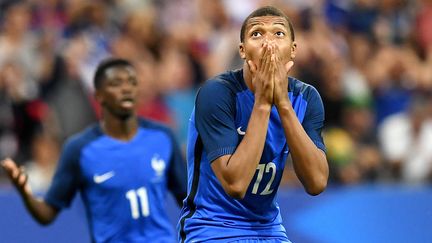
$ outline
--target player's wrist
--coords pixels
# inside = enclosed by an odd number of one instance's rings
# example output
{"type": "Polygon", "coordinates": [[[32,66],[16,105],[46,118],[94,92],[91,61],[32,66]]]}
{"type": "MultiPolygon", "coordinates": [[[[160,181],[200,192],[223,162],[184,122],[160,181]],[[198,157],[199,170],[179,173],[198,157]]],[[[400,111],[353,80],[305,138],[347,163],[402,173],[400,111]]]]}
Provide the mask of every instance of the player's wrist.
{"type": "Polygon", "coordinates": [[[275,101],[275,105],[278,110],[281,111],[289,111],[293,110],[291,103],[289,99],[283,99],[275,101]]]}
{"type": "Polygon", "coordinates": [[[254,110],[255,109],[265,112],[270,112],[272,107],[272,104],[269,102],[255,102],[254,106],[254,110]]]}
{"type": "Polygon", "coordinates": [[[255,93],[255,100],[254,105],[258,106],[262,106],[267,107],[268,105],[271,109],[271,107],[273,103],[273,94],[265,94],[264,92],[260,93],[262,92],[258,93],[255,93]]]}
{"type": "Polygon", "coordinates": [[[288,97],[288,93],[283,93],[279,92],[281,93],[275,93],[274,98],[274,102],[273,102],[275,106],[279,107],[289,106],[287,107],[291,106],[291,103],[288,97]]]}
{"type": "Polygon", "coordinates": [[[30,193],[23,191],[24,192],[20,192],[21,197],[24,203],[26,204],[30,204],[32,201],[33,197],[30,193]]]}

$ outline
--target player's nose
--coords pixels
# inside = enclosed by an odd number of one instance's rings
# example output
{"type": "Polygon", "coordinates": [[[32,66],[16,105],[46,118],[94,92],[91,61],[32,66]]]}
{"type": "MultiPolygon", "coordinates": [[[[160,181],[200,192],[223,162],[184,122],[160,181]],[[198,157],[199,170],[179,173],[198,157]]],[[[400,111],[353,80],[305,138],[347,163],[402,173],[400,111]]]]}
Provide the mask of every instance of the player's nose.
{"type": "Polygon", "coordinates": [[[127,82],[122,82],[121,88],[121,92],[124,93],[130,93],[132,92],[134,87],[133,86],[133,85],[126,81],[127,82]]]}
{"type": "Polygon", "coordinates": [[[275,42],[274,36],[271,35],[269,36],[266,35],[265,38],[263,38],[262,46],[264,47],[265,46],[272,46],[276,45],[276,40],[275,42]]]}

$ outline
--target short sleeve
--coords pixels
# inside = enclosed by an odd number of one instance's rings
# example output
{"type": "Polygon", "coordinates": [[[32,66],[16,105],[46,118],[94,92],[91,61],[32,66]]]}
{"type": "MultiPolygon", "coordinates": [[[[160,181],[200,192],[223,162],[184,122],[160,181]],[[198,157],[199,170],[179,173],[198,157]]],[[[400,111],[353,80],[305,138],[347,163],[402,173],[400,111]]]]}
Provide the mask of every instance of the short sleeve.
{"type": "Polygon", "coordinates": [[[45,197],[45,202],[53,206],[58,209],[61,209],[69,206],[77,191],[79,183],[79,165],[80,147],[76,141],[68,141],[64,146],[59,162],[50,187],[45,197]]]}
{"type": "Polygon", "coordinates": [[[324,108],[322,100],[318,92],[314,87],[310,86],[310,89],[308,94],[307,103],[307,107],[304,119],[302,125],[308,135],[317,147],[325,152],[326,152],[326,148],[321,134],[324,123],[325,114],[324,113],[324,108]]]}
{"type": "Polygon", "coordinates": [[[203,142],[204,148],[207,154],[209,161],[213,161],[222,155],[233,154],[238,144],[239,140],[235,127],[235,93],[228,88],[222,81],[212,80],[206,83],[198,92],[195,104],[195,126],[203,142]]]}

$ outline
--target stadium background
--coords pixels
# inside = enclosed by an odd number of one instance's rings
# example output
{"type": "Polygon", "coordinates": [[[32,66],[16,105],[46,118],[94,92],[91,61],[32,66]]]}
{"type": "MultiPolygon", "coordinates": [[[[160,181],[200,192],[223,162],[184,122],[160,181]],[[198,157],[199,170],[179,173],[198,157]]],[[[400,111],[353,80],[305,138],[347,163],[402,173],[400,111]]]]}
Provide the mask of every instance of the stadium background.
{"type": "MultiPolygon", "coordinates": [[[[331,171],[329,187],[322,195],[315,197],[306,196],[294,174],[291,166],[287,166],[279,197],[288,236],[296,242],[426,242],[432,239],[432,195],[430,185],[432,178],[432,0],[283,0],[275,1],[253,0],[94,0],[0,0],[0,159],[9,156],[28,168],[32,188],[42,194],[48,186],[64,139],[97,120],[99,110],[92,96],[92,76],[98,61],[112,54],[132,60],[139,71],[141,96],[139,114],[165,123],[173,128],[180,142],[185,146],[187,122],[192,108],[196,90],[205,79],[226,69],[240,68],[242,63],[237,54],[240,27],[244,18],[259,5],[273,4],[284,10],[294,23],[298,51],[292,75],[315,86],[322,96],[326,110],[325,137],[331,171]]],[[[76,202],[72,210],[63,212],[58,222],[44,229],[32,222],[4,175],[0,171],[0,242],[82,242],[88,240],[87,226],[80,202],[76,202]]],[[[170,202],[169,208],[175,222],[177,210],[170,202]]]]}

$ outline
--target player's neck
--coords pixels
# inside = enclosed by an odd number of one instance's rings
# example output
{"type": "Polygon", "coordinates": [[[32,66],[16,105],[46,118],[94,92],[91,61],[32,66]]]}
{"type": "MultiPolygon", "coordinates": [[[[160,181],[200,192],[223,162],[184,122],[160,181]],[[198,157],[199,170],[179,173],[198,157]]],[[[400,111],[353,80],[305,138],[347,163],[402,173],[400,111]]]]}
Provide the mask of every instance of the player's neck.
{"type": "Polygon", "coordinates": [[[247,87],[248,87],[248,89],[252,91],[253,93],[254,91],[254,89],[252,83],[252,76],[246,63],[247,62],[244,62],[243,69],[243,78],[247,87]]]}
{"type": "Polygon", "coordinates": [[[116,139],[127,141],[133,138],[135,135],[138,129],[138,120],[136,116],[131,116],[127,118],[123,119],[111,116],[105,114],[105,115],[100,122],[100,125],[103,132],[107,135],[116,139]]]}

